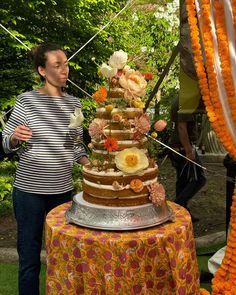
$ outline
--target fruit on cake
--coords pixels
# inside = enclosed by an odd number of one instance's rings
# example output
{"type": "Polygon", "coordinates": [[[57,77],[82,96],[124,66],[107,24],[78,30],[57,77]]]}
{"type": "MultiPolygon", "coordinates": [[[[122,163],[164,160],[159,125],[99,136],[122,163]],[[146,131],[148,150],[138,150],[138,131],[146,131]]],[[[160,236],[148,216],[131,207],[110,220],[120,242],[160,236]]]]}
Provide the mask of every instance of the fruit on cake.
{"type": "Polygon", "coordinates": [[[108,64],[102,64],[99,73],[108,79],[108,88],[101,87],[92,95],[97,103],[96,116],[89,126],[89,133],[91,137],[91,143],[88,145],[91,150],[90,164],[83,167],[83,197],[87,202],[97,204],[108,206],[136,206],[152,202],[158,205],[165,203],[165,191],[162,185],[158,181],[157,174],[158,168],[156,162],[149,156],[146,133],[150,131],[150,121],[148,115],[143,111],[144,107],[144,103],[141,99],[146,95],[147,78],[138,71],[132,69],[127,65],[128,57],[124,51],[120,50],[113,53],[109,60],[108,64]]]}

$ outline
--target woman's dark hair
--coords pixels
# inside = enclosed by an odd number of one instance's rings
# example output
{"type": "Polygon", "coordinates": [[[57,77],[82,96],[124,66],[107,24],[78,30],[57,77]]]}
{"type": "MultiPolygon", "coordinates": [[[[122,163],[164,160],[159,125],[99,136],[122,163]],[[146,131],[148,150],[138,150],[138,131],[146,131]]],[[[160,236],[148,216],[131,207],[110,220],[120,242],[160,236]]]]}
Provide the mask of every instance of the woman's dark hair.
{"type": "MultiPolygon", "coordinates": [[[[47,59],[46,53],[47,53],[51,51],[55,51],[59,50],[63,51],[63,49],[61,49],[61,47],[56,44],[50,43],[43,43],[31,49],[30,53],[30,57],[33,63],[35,70],[38,72],[38,68],[39,66],[44,67],[45,67],[47,59]]],[[[44,80],[44,76],[43,78],[39,73],[37,74],[39,74],[42,81],[44,80]]]]}

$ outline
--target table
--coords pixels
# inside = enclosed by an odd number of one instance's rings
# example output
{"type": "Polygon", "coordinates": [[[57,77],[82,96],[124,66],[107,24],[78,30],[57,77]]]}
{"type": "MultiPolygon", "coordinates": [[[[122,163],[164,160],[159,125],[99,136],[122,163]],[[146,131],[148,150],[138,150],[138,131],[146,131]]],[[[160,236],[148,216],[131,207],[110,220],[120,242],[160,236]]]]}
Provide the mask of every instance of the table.
{"type": "Polygon", "coordinates": [[[134,294],[177,295],[200,295],[199,273],[197,263],[192,223],[190,216],[186,209],[172,202],[167,202],[171,206],[175,216],[175,221],[167,223],[147,229],[126,232],[118,231],[103,231],[84,228],[76,225],[66,223],[65,212],[71,206],[70,202],[53,209],[47,216],[46,223],[47,278],[46,282],[47,294],[53,295],[98,294],[104,295],[117,294],[127,295],[134,294]]]}

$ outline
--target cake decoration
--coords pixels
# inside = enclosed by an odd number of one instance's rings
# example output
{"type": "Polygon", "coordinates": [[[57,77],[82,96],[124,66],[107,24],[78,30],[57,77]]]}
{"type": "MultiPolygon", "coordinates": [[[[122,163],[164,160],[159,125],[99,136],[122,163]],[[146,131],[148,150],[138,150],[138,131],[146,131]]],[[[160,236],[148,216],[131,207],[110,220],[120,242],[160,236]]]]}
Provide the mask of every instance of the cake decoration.
{"type": "MultiPolygon", "coordinates": [[[[89,132],[91,139],[89,146],[91,153],[90,164],[83,167],[83,197],[87,202],[109,206],[137,206],[153,202],[156,206],[161,206],[165,197],[164,187],[158,181],[157,174],[158,168],[155,160],[151,158],[148,152],[148,141],[146,135],[150,130],[151,124],[148,114],[144,112],[144,97],[146,94],[147,80],[154,78],[151,73],[142,74],[141,72],[131,68],[128,64],[128,54],[122,50],[118,50],[112,54],[107,63],[103,63],[98,72],[106,79],[107,85],[103,85],[98,88],[93,95],[93,97],[97,103],[96,116],[89,126],[89,132]]],[[[157,125],[158,132],[165,126],[163,119],[157,125]]]]}

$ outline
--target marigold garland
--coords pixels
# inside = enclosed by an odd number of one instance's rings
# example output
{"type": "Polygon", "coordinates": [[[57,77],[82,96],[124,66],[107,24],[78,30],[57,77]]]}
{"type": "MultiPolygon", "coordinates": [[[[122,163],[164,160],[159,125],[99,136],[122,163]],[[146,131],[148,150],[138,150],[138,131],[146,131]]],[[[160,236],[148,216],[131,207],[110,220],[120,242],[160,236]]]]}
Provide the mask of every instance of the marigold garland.
{"type": "MultiPolygon", "coordinates": [[[[201,15],[202,35],[205,53],[206,61],[204,65],[201,49],[200,36],[197,20],[194,0],[186,0],[186,5],[188,14],[193,51],[195,60],[195,64],[201,92],[208,116],[214,130],[222,143],[231,155],[236,159],[236,148],[228,129],[224,116],[219,96],[216,75],[214,67],[215,61],[214,50],[214,46],[211,29],[210,0],[202,0],[201,7],[201,15]]],[[[235,188],[231,210],[230,231],[224,258],[220,267],[215,274],[213,280],[212,295],[231,295],[236,294],[236,258],[234,258],[236,246],[236,188],[235,188]]],[[[236,127],[236,107],[234,86],[232,80],[230,60],[227,33],[225,22],[223,2],[215,0],[214,3],[216,27],[217,38],[221,63],[221,68],[223,80],[228,100],[234,125],[236,127]]],[[[233,16],[234,26],[236,30],[236,0],[232,0],[233,16]]],[[[200,295],[211,294],[204,289],[200,289],[200,295]]]]}
{"type": "Polygon", "coordinates": [[[210,9],[210,1],[206,0],[202,1],[202,36],[203,40],[206,59],[206,61],[204,65],[201,49],[198,25],[196,21],[196,15],[195,4],[193,0],[186,0],[186,4],[189,20],[190,32],[192,40],[192,44],[195,61],[196,69],[199,79],[199,84],[203,99],[209,119],[215,132],[220,140],[224,146],[230,153],[236,159],[236,148],[235,144],[232,139],[227,126],[224,116],[219,96],[216,75],[214,67],[215,62],[214,49],[214,45],[212,36],[211,32],[210,9]],[[207,70],[208,79],[207,80],[206,71],[207,70]]]}

